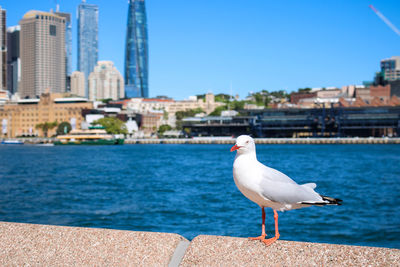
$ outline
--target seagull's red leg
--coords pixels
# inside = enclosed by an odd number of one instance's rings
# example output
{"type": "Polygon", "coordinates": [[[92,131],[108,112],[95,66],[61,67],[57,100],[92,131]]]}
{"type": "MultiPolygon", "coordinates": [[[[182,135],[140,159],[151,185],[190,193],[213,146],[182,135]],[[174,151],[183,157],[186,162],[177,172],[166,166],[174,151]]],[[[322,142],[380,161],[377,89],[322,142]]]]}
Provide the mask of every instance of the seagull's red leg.
{"type": "Polygon", "coordinates": [[[262,240],[267,246],[271,245],[274,242],[278,239],[279,239],[280,236],[278,226],[278,214],[276,210],[272,210],[274,211],[275,228],[275,237],[274,237],[267,239],[262,240]]]}
{"type": "Polygon", "coordinates": [[[261,236],[257,237],[249,237],[250,240],[261,240],[261,241],[265,240],[266,235],[265,230],[265,216],[266,218],[264,207],[262,207],[262,232],[261,236]]]}

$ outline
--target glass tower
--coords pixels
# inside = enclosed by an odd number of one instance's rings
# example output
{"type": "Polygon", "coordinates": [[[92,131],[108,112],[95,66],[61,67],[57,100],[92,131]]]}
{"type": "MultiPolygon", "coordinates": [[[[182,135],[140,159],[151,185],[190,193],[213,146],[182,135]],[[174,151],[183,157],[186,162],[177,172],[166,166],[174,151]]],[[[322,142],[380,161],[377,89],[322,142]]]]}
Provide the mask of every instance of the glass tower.
{"type": "Polygon", "coordinates": [[[149,96],[148,79],[148,44],[147,23],[145,5],[145,0],[129,0],[128,19],[127,28],[125,58],[125,85],[126,97],[143,97],[147,98],[149,96]]]}
{"type": "Polygon", "coordinates": [[[60,12],[57,11],[55,14],[65,18],[65,37],[66,67],[66,72],[67,76],[70,76],[72,72],[72,57],[72,32],[71,15],[70,13],[60,12]]]}
{"type": "Polygon", "coordinates": [[[89,96],[87,80],[89,75],[94,69],[97,63],[98,57],[98,5],[88,4],[83,0],[81,4],[78,7],[78,15],[77,13],[78,21],[78,64],[77,69],[84,73],[85,79],[85,97],[89,96]]]}

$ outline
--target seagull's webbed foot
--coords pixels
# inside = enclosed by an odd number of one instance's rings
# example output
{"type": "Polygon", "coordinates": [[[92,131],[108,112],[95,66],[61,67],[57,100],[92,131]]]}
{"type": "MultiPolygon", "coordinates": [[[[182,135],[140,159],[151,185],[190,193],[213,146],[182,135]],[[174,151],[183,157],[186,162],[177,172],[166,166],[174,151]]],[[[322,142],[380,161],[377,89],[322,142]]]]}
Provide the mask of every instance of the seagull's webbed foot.
{"type": "Polygon", "coordinates": [[[249,240],[259,240],[264,241],[266,236],[268,235],[264,234],[260,235],[262,236],[254,237],[248,237],[249,240]]]}
{"type": "Polygon", "coordinates": [[[278,239],[279,239],[279,236],[277,236],[267,239],[262,239],[261,241],[267,246],[271,245],[273,243],[278,239]]]}

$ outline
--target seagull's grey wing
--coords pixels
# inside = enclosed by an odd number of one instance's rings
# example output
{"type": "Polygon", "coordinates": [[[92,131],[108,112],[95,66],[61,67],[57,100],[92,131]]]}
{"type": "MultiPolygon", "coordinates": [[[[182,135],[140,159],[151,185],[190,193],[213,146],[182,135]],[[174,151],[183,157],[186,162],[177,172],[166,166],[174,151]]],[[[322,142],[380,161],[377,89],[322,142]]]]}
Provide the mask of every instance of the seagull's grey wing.
{"type": "Polygon", "coordinates": [[[283,173],[277,170],[264,165],[260,163],[262,170],[262,175],[264,179],[268,179],[273,181],[290,183],[293,184],[297,184],[296,182],[289,177],[283,173]]]}
{"type": "Polygon", "coordinates": [[[290,178],[284,174],[278,171],[271,168],[265,167],[268,168],[263,170],[262,177],[260,184],[261,192],[262,196],[272,201],[287,204],[291,204],[305,202],[324,202],[321,196],[313,190],[314,184],[310,184],[300,185],[295,182],[290,178]]]}

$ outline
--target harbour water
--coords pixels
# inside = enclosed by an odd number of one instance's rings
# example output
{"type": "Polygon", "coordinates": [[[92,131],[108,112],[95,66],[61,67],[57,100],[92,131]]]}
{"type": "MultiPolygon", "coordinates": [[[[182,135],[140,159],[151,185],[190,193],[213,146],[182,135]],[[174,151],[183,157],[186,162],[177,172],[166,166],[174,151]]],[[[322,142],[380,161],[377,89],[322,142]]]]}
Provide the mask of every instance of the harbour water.
{"type": "MultiPolygon", "coordinates": [[[[100,146],[73,146],[69,147],[24,145],[20,146],[0,146],[0,221],[35,223],[72,226],[95,227],[141,231],[171,232],[180,234],[189,239],[201,234],[237,236],[243,237],[260,235],[261,211],[259,207],[245,198],[237,189],[232,179],[232,165],[235,154],[229,152],[231,145],[153,145],[100,146]]],[[[318,186],[316,190],[322,194],[343,199],[343,206],[314,207],[279,213],[279,228],[282,239],[291,240],[400,248],[400,146],[396,145],[289,145],[257,145],[257,153],[260,161],[287,174],[299,183],[315,182],[318,186]]],[[[272,210],[267,210],[267,232],[269,236],[274,235],[272,210]]]]}

